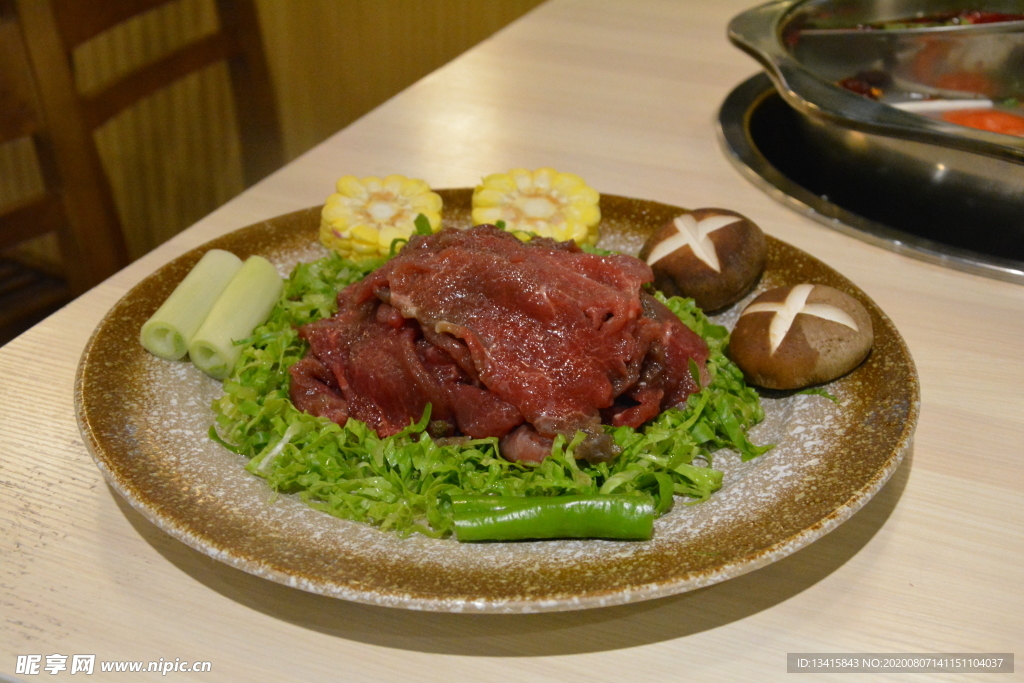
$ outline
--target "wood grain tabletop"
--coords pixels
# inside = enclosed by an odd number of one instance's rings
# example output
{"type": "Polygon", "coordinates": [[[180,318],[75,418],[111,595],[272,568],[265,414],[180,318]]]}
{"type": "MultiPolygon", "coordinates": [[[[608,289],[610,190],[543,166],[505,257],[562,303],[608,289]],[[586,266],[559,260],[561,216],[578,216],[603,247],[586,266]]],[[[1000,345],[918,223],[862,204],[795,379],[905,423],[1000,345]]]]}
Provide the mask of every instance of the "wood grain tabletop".
{"type": "MultiPolygon", "coordinates": [[[[788,209],[752,185],[727,160],[716,137],[716,113],[729,91],[760,68],[725,38],[728,19],[750,6],[742,0],[552,0],[403,92],[0,349],[0,680],[70,677],[71,655],[92,654],[99,661],[210,662],[210,672],[168,672],[168,680],[506,681],[773,680],[787,677],[787,653],[1012,653],[1024,644],[1024,473],[1024,287],[938,267],[840,234],[788,209]],[[683,594],[608,608],[532,615],[459,615],[379,607],[323,597],[243,573],[186,546],[147,521],[109,487],[84,446],[72,402],[76,367],[91,333],[109,309],[140,280],[179,254],[234,229],[324,201],[338,176],[402,173],[440,188],[473,186],[491,172],[545,166],[578,173],[599,191],[690,207],[725,207],[749,216],[769,234],[810,253],[855,282],[892,320],[912,352],[921,381],[921,412],[913,448],[887,485],[861,510],[830,534],[778,562],[726,582],[683,594]],[[18,673],[18,656],[67,655],[68,671],[18,673]]],[[[913,680],[968,680],[972,674],[918,674],[913,680]]],[[[101,672],[97,663],[96,680],[134,680],[131,675],[101,672]]],[[[876,674],[869,680],[905,680],[905,675],[876,674]]]]}

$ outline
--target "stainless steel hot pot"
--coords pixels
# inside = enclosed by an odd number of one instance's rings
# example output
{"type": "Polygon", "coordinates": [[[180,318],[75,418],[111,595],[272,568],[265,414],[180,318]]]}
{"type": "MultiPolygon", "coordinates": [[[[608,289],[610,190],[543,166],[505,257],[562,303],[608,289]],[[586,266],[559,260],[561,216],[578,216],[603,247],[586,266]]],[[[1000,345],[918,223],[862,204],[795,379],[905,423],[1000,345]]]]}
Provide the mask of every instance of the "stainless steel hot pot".
{"type": "MultiPolygon", "coordinates": [[[[996,229],[1020,236],[1011,242],[1024,245],[1024,138],[967,128],[903,110],[837,86],[839,80],[865,70],[885,70],[902,89],[937,95],[972,97],[976,94],[943,92],[932,83],[915,81],[914,62],[926,48],[944,55],[949,63],[931,64],[937,70],[969,67],[951,61],[963,54],[988,55],[977,67],[991,73],[1004,69],[1019,70],[1021,79],[1001,79],[1011,86],[988,95],[993,98],[1024,96],[1024,64],[1024,20],[948,28],[913,28],[898,30],[800,30],[812,25],[851,26],[964,8],[1024,14],[1024,0],[990,0],[984,4],[943,0],[779,0],[749,10],[732,19],[728,37],[762,64],[784,102],[796,112],[804,143],[813,145],[815,155],[834,167],[863,177],[871,173],[899,180],[892,186],[915,187],[948,201],[950,196],[962,197],[967,204],[992,208],[986,213],[1005,217],[1006,225],[996,229]],[[939,43],[948,46],[943,50],[927,47],[939,43]]],[[[972,230],[969,219],[962,229],[972,230]]]]}

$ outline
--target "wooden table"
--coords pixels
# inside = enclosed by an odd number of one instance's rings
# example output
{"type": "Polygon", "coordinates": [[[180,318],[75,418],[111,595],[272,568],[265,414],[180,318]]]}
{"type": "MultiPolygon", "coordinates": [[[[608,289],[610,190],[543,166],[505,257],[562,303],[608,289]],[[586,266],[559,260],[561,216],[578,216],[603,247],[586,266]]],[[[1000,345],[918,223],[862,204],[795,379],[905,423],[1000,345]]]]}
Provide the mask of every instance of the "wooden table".
{"type": "Polygon", "coordinates": [[[767,680],[786,677],[786,652],[1011,652],[1024,649],[1024,474],[1024,287],[931,266],[828,230],[776,203],[737,174],[717,146],[714,120],[729,90],[759,69],[724,37],[727,20],[747,7],[745,0],[552,0],[331,138],[0,350],[0,675],[15,676],[16,655],[92,653],[100,660],[211,661],[212,669],[195,680],[494,681],[517,680],[767,680]],[[780,562],[713,587],[659,600],[590,611],[513,616],[432,614],[368,606],[319,597],[250,576],[196,552],[153,527],[109,489],[87,453],[76,425],[72,396],[75,368],[90,333],[113,303],[153,269],[217,234],[324,200],[338,176],[398,173],[424,178],[434,187],[472,186],[488,172],[546,165],[579,173],[601,191],[688,206],[725,206],[752,217],[768,232],[815,255],[852,279],[886,311],[907,340],[919,370],[924,401],[914,449],[894,477],[868,505],[836,531],[780,562]]]}

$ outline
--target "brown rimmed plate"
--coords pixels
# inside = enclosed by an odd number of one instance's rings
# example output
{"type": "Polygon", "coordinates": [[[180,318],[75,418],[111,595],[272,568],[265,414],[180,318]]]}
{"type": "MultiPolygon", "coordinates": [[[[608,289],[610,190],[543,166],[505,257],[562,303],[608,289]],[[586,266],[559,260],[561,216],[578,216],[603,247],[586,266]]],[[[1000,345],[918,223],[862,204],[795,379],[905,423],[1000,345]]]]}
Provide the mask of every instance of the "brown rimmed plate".
{"type": "MultiPolygon", "coordinates": [[[[242,458],[213,443],[206,434],[214,418],[209,403],[220,394],[220,384],[204,376],[188,362],[166,362],[149,355],[138,343],[139,328],[208,248],[228,249],[241,256],[264,254],[285,274],[295,263],[324,255],[316,240],[320,208],[311,208],[246,227],[210,242],[170,262],[133,288],[102,320],[83,353],[76,380],[76,408],[83,439],[110,485],[146,518],[177,539],[214,558],[255,575],[320,594],[372,604],[432,611],[510,613],[570,610],[615,605],[674,594],[713,584],[771,563],[825,535],[863,506],[886,482],[910,446],[919,410],[919,381],[908,349],[890,320],[860,289],[834,270],[800,250],[770,237],[768,265],[757,290],[803,282],[822,283],[845,291],[863,302],[874,319],[875,347],[863,366],[827,387],[839,403],[812,394],[765,398],[766,420],[751,431],[754,442],[778,444],[774,450],[745,464],[729,451],[716,454],[715,464],[726,473],[723,488],[701,505],[678,505],[656,523],[654,538],[646,543],[587,540],[472,544],[397,535],[315,511],[290,495],[274,497],[264,481],[244,471],[242,458]]],[[[636,199],[602,196],[602,245],[636,253],[646,234],[682,210],[677,207],[636,199]]],[[[445,225],[468,226],[470,189],[443,190],[445,225]]],[[[730,327],[742,303],[717,319],[730,327]]]]}

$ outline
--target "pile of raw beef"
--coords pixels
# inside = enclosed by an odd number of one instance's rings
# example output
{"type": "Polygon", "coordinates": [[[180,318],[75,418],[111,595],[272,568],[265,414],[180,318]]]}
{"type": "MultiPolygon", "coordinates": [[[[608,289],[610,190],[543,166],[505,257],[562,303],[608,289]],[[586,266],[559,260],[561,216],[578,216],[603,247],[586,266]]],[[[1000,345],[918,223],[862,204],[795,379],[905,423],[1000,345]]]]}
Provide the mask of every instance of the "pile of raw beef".
{"type": "Polygon", "coordinates": [[[291,368],[291,398],[298,408],[343,424],[350,418],[363,421],[385,438],[420,420],[428,403],[431,407],[430,433],[435,437],[499,437],[501,453],[510,460],[540,461],[550,453],[553,439],[561,433],[570,439],[580,430],[586,435],[575,455],[593,462],[613,459],[618,452],[601,424],[638,426],[699,389],[690,370],[691,358],[705,378],[706,343],[642,288],[654,277],[645,262],[627,255],[602,256],[583,252],[575,243],[538,239],[525,242],[493,226],[479,226],[466,231],[447,229],[430,236],[417,236],[390,262],[338,294],[338,314],[299,328],[310,347],[307,356],[291,368]]]}

